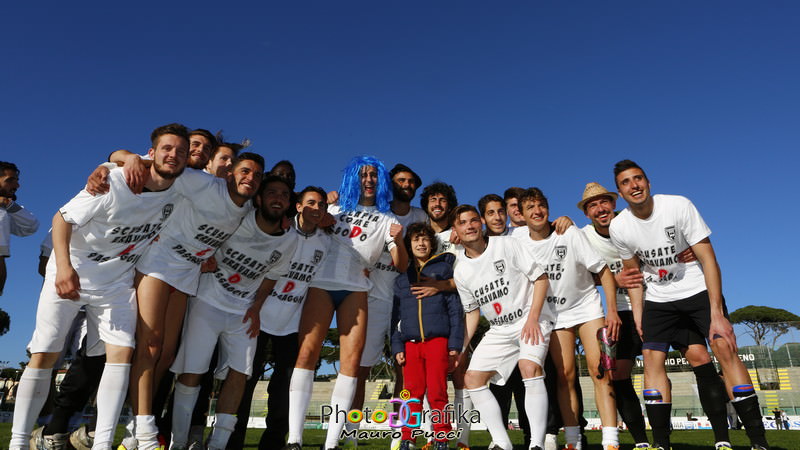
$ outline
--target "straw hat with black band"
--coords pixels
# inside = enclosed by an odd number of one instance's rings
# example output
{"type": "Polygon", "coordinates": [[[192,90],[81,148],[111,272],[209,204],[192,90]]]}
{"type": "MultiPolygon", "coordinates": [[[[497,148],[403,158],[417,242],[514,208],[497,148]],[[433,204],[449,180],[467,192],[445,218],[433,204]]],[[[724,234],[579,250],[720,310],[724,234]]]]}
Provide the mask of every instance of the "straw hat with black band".
{"type": "Polygon", "coordinates": [[[577,203],[577,206],[580,210],[585,212],[584,205],[590,201],[603,196],[610,197],[612,200],[616,201],[618,197],[618,193],[610,192],[597,182],[591,182],[586,184],[581,201],[577,203]]]}

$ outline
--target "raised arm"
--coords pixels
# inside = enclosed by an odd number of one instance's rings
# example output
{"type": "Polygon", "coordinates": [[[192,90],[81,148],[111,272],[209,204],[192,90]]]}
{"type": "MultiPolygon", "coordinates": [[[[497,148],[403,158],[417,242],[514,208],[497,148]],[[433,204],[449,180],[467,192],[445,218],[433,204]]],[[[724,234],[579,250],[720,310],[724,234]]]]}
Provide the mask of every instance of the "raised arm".
{"type": "Polygon", "coordinates": [[[10,220],[10,230],[12,234],[22,237],[31,235],[37,231],[39,227],[39,221],[31,212],[12,200],[6,207],[7,212],[10,220]]]}
{"type": "Polygon", "coordinates": [[[408,255],[403,240],[403,227],[399,224],[395,223],[390,226],[390,236],[394,239],[395,245],[390,251],[395,268],[400,272],[405,272],[408,267],[408,255]]]}

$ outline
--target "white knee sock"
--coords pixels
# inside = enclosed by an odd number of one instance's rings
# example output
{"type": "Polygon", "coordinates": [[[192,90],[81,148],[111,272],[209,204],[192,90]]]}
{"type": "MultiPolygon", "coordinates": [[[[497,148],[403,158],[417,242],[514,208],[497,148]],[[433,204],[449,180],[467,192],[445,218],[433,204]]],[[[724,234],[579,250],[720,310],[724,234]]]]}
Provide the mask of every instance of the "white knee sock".
{"type": "Polygon", "coordinates": [[[294,368],[290,382],[289,393],[289,428],[288,443],[296,443],[302,445],[303,439],[303,429],[307,410],[313,389],[314,371],[300,368],[294,368]]]}
{"type": "Polygon", "coordinates": [[[26,367],[21,377],[17,390],[14,412],[10,445],[10,449],[29,449],[30,435],[47,397],[49,392],[52,369],[38,369],[26,367]]]}
{"type": "Polygon", "coordinates": [[[513,446],[508,436],[505,425],[502,420],[501,411],[496,399],[487,386],[476,389],[468,389],[469,394],[472,399],[475,409],[480,413],[481,421],[486,425],[494,443],[505,450],[511,450],[513,446]]]}
{"type": "Polygon", "coordinates": [[[158,446],[158,439],[157,441],[158,430],[155,421],[155,416],[151,415],[137,415],[135,418],[135,436],[138,443],[138,450],[155,450],[158,446]]]}
{"type": "Polygon", "coordinates": [[[565,436],[566,444],[571,444],[577,448],[577,445],[580,440],[580,426],[565,426],[564,428],[565,432],[565,436]]]}
{"type": "Polygon", "coordinates": [[[530,427],[531,433],[530,447],[538,446],[543,449],[547,422],[548,404],[548,397],[544,381],[544,376],[541,376],[522,380],[525,387],[525,410],[530,427]]]}
{"type": "Polygon", "coordinates": [[[97,418],[93,448],[98,448],[102,449],[111,448],[119,417],[127,392],[131,364],[127,363],[120,364],[112,363],[106,363],[97,390],[97,418]]]}
{"type": "Polygon", "coordinates": [[[618,430],[617,428],[612,426],[613,427],[602,427],[602,439],[601,443],[603,446],[610,445],[619,445],[618,430]]]}
{"type": "Polygon", "coordinates": [[[192,413],[200,392],[200,386],[187,386],[176,380],[175,384],[172,420],[171,440],[173,444],[183,446],[188,446],[188,437],[191,425],[192,413]]]}
{"type": "Polygon", "coordinates": [[[208,441],[207,446],[208,450],[224,450],[226,447],[230,436],[234,429],[237,422],[237,419],[235,415],[223,413],[217,413],[215,416],[213,429],[208,441]]]}
{"type": "Polygon", "coordinates": [[[336,413],[339,411],[345,411],[345,414],[350,409],[355,392],[357,383],[357,378],[339,374],[335,383],[331,398],[331,405],[333,412],[329,419],[327,432],[324,449],[333,448],[337,446],[339,441],[339,436],[346,420],[336,413]]]}
{"type": "Polygon", "coordinates": [[[473,402],[468,392],[464,389],[454,389],[454,402],[453,404],[455,413],[458,419],[457,426],[461,431],[460,437],[458,438],[458,442],[464,444],[465,446],[469,446],[469,439],[471,427],[471,422],[467,421],[461,421],[460,416],[462,412],[472,410],[473,408],[473,402]]]}

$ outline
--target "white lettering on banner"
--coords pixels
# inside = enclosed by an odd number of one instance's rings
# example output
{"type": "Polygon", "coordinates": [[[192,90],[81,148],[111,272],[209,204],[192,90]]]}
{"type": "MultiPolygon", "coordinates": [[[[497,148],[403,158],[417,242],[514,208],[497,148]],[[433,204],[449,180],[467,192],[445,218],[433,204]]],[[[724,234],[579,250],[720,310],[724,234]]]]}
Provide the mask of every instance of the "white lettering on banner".
{"type": "MultiPolygon", "coordinates": [[[[675,366],[690,365],[687,359],[683,357],[672,357],[670,358],[666,358],[665,362],[665,366],[675,366]]],[[[750,362],[755,361],[755,355],[751,353],[747,354],[740,354],[738,355],[741,361],[746,362],[750,362]]],[[[636,363],[636,367],[643,367],[643,360],[637,358],[636,363]]],[[[716,363],[718,362],[715,356],[712,355],[712,360],[716,363]]]]}

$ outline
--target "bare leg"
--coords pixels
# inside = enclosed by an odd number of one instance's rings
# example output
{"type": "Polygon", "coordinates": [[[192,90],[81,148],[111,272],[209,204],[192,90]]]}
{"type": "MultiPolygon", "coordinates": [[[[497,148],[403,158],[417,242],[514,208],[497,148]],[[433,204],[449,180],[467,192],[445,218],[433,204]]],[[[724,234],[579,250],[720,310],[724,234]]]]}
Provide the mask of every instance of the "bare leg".
{"type": "Polygon", "coordinates": [[[579,404],[574,385],[576,375],[575,368],[575,341],[576,337],[574,329],[561,329],[552,331],[550,345],[550,353],[557,371],[557,385],[558,399],[564,426],[578,426],[578,416],[579,404]]]}
{"type": "Polygon", "coordinates": [[[161,352],[155,367],[154,378],[154,386],[157,388],[160,384],[162,379],[171,366],[177,353],[178,342],[182,332],[183,321],[185,317],[188,295],[179,291],[175,291],[170,294],[165,317],[162,348],[161,352]]]}
{"type": "Polygon", "coordinates": [[[171,286],[161,280],[144,275],[137,287],[138,317],[136,336],[136,348],[131,373],[130,392],[134,415],[152,415],[152,398],[155,385],[154,380],[156,363],[161,353],[164,336],[165,319],[171,286]]]}
{"type": "Polygon", "coordinates": [[[597,330],[605,326],[605,318],[599,318],[582,324],[578,326],[578,332],[585,351],[586,359],[590,375],[594,385],[595,395],[595,401],[601,417],[601,422],[604,427],[617,427],[617,418],[616,405],[613,388],[611,384],[611,371],[606,371],[603,377],[598,379],[598,368],[600,360],[600,346],[596,337],[597,330]]]}

